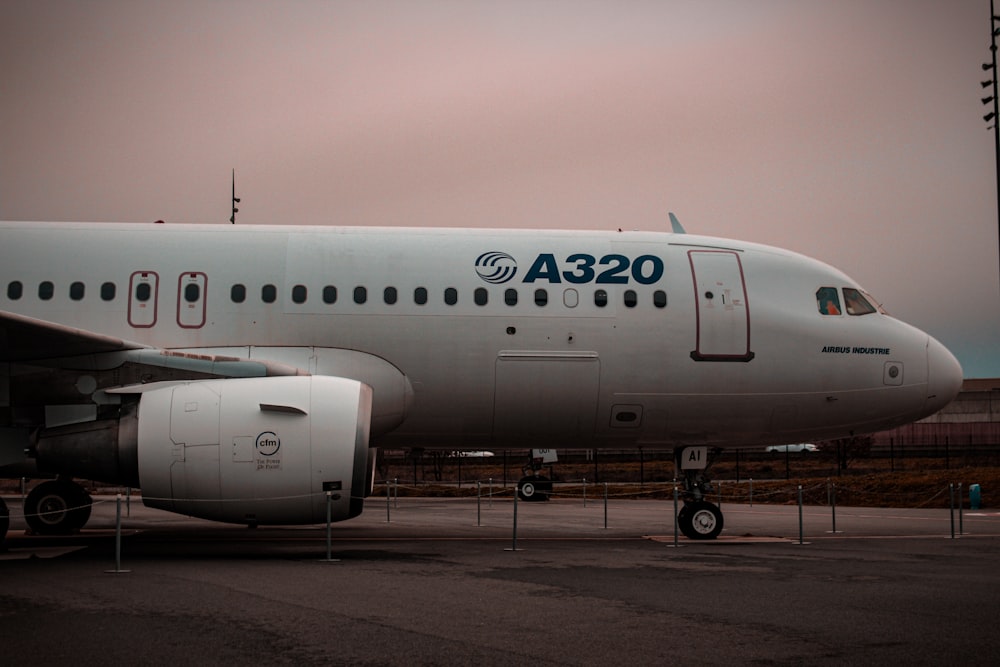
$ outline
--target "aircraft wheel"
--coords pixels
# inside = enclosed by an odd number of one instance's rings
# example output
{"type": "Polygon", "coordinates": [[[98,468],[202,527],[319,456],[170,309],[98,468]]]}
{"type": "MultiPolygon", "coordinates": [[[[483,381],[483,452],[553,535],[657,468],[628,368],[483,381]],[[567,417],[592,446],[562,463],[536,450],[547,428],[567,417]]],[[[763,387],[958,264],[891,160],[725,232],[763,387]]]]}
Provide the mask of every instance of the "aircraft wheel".
{"type": "MultiPolygon", "coordinates": [[[[0,546],[5,538],[9,528],[9,510],[4,500],[0,497],[0,546]]],[[[2,549],[1,545],[0,549],[2,549]]]]}
{"type": "Polygon", "coordinates": [[[89,519],[91,514],[91,498],[83,488],[72,482],[58,480],[44,482],[35,487],[26,497],[24,505],[25,520],[32,532],[41,535],[64,535],[79,531],[89,519]]]}
{"type": "Polygon", "coordinates": [[[693,540],[702,540],[715,539],[721,532],[723,528],[723,515],[717,506],[707,501],[696,501],[685,505],[678,513],[679,528],[686,537],[693,540]]]}
{"type": "Polygon", "coordinates": [[[548,494],[545,489],[551,490],[551,483],[546,478],[538,476],[529,476],[521,479],[518,486],[518,495],[521,500],[528,501],[542,501],[548,499],[548,494]]]}

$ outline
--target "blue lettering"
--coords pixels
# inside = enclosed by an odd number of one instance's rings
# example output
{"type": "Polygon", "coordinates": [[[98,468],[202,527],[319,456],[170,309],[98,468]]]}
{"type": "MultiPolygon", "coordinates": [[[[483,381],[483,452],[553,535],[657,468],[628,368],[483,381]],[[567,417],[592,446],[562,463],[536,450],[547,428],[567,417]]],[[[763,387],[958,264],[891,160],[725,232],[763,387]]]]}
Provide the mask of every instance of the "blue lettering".
{"type": "Polygon", "coordinates": [[[579,253],[568,257],[566,262],[575,262],[576,264],[573,271],[564,271],[563,276],[568,283],[580,284],[590,282],[594,279],[595,273],[593,267],[595,263],[595,259],[592,255],[579,253]]]}
{"type": "Polygon", "coordinates": [[[532,266],[528,271],[523,282],[527,283],[531,283],[537,280],[546,280],[552,283],[559,283],[561,282],[555,259],[552,254],[545,253],[539,255],[532,266]]]}

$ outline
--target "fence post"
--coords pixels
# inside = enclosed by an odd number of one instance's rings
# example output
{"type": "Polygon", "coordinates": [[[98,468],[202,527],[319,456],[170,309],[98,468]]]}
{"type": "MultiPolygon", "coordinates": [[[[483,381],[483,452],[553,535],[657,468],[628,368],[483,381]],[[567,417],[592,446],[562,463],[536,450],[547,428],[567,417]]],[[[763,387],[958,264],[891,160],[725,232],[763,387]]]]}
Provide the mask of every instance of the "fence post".
{"type": "Polygon", "coordinates": [[[949,483],[950,514],[951,534],[951,539],[955,539],[955,531],[954,508],[954,484],[949,483]]]}
{"type": "Polygon", "coordinates": [[[798,503],[799,525],[799,543],[800,545],[804,544],[803,539],[803,505],[802,486],[798,484],[798,503]]]}
{"type": "Polygon", "coordinates": [[[115,558],[116,564],[114,570],[106,570],[105,573],[127,573],[131,571],[121,569],[121,508],[122,496],[118,492],[116,500],[116,517],[115,540],[115,558]]]}
{"type": "Polygon", "coordinates": [[[607,529],[608,527],[608,484],[606,481],[604,484],[604,528],[607,529]]]}

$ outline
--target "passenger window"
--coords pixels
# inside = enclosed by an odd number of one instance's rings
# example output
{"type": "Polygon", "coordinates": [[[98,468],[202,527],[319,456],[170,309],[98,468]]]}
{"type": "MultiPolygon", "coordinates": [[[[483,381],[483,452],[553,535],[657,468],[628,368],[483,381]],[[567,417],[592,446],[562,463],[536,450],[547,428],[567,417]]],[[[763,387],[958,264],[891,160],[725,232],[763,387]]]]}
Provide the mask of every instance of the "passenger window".
{"type": "Polygon", "coordinates": [[[244,285],[240,284],[234,284],[231,288],[231,300],[235,303],[244,303],[246,296],[246,289],[244,285]]]}
{"type": "Polygon", "coordinates": [[[142,282],[136,285],[135,296],[136,301],[145,302],[151,298],[152,294],[152,289],[149,283],[142,282]]]}
{"type": "Polygon", "coordinates": [[[602,308],[606,306],[608,302],[608,298],[607,291],[602,289],[597,289],[594,294],[594,299],[595,305],[602,308]]]}
{"type": "Polygon", "coordinates": [[[306,286],[300,284],[294,286],[292,290],[292,299],[294,303],[298,304],[302,304],[306,302],[307,298],[307,290],[306,286]]]}
{"type": "Polygon", "coordinates": [[[546,289],[536,289],[534,295],[534,301],[536,306],[543,307],[547,305],[548,297],[546,289]]]}
{"type": "Polygon", "coordinates": [[[506,305],[511,306],[516,306],[518,301],[518,295],[517,290],[512,288],[505,289],[504,298],[506,305]]]}
{"type": "Polygon", "coordinates": [[[44,281],[39,284],[38,295],[41,300],[50,300],[54,295],[54,284],[50,281],[44,281]]]}
{"type": "Polygon", "coordinates": [[[276,287],[272,284],[267,284],[262,287],[261,294],[262,301],[266,303],[273,303],[276,301],[277,293],[276,287]]]}
{"type": "Polygon", "coordinates": [[[19,281],[13,281],[8,284],[7,293],[7,297],[11,300],[19,300],[23,293],[23,284],[19,281]]]}
{"type": "Polygon", "coordinates": [[[392,305],[396,303],[398,296],[396,288],[391,286],[384,289],[384,302],[388,305],[392,305]]]}
{"type": "Polygon", "coordinates": [[[841,315],[841,310],[838,291],[835,287],[820,287],[816,293],[817,307],[820,313],[824,315],[841,315]]]}
{"type": "Polygon", "coordinates": [[[667,304],[667,296],[664,290],[656,290],[653,294],[653,303],[656,308],[665,308],[667,304]]]}
{"type": "Polygon", "coordinates": [[[422,287],[417,287],[414,291],[414,302],[418,305],[426,305],[428,298],[428,293],[426,288],[422,287]]]}
{"type": "Polygon", "coordinates": [[[360,305],[366,303],[367,299],[367,289],[363,286],[357,286],[354,290],[353,295],[353,299],[355,303],[360,305]]]}
{"type": "Polygon", "coordinates": [[[200,297],[200,289],[198,284],[191,283],[186,286],[184,290],[184,299],[189,303],[194,303],[198,301],[200,297]]]}
{"type": "Polygon", "coordinates": [[[579,294],[576,289],[570,288],[564,291],[563,295],[564,297],[563,302],[566,307],[571,308],[575,308],[579,302],[579,294]]]}
{"type": "Polygon", "coordinates": [[[452,306],[457,304],[458,298],[458,293],[456,288],[450,287],[445,289],[444,296],[444,300],[447,305],[452,306]]]}
{"type": "Polygon", "coordinates": [[[633,290],[626,290],[623,295],[624,301],[625,306],[629,308],[634,308],[637,304],[638,301],[636,292],[633,290]]]}
{"type": "Polygon", "coordinates": [[[876,312],[876,308],[871,304],[859,290],[845,287],[843,290],[846,310],[849,315],[857,316],[864,315],[876,312]]]}
{"type": "Polygon", "coordinates": [[[330,285],[326,285],[323,290],[323,299],[324,303],[329,304],[334,304],[337,299],[337,287],[330,285]]]}
{"type": "Polygon", "coordinates": [[[102,284],[101,289],[100,296],[103,301],[111,301],[115,298],[116,294],[116,285],[112,282],[106,282],[102,284]]]}
{"type": "Polygon", "coordinates": [[[475,304],[479,306],[483,306],[487,305],[488,299],[488,292],[485,288],[479,287],[474,292],[474,300],[475,304]]]}
{"type": "Polygon", "coordinates": [[[79,301],[83,299],[85,294],[85,288],[84,283],[78,281],[72,283],[70,287],[69,294],[70,298],[75,301],[79,301]]]}

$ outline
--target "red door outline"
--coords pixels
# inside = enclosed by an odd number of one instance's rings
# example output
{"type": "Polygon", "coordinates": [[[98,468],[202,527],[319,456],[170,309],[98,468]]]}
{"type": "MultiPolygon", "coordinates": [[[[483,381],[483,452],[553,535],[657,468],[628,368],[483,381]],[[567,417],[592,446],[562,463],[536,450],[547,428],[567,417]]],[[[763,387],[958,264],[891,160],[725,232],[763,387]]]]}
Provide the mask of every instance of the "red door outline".
{"type": "Polygon", "coordinates": [[[750,347],[750,312],[745,279],[739,254],[735,251],[715,250],[692,250],[688,252],[695,295],[696,323],[696,346],[690,356],[697,361],[724,361],[749,362],[755,356],[750,347]]]}
{"type": "Polygon", "coordinates": [[[177,294],[177,324],[183,328],[201,328],[206,323],[206,305],[207,277],[205,273],[199,272],[185,272],[179,276],[177,294]]]}
{"type": "Polygon", "coordinates": [[[131,326],[137,328],[150,328],[156,324],[158,313],[158,273],[150,271],[136,271],[131,274],[129,284],[128,321],[131,326]]]}

